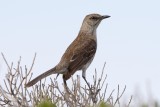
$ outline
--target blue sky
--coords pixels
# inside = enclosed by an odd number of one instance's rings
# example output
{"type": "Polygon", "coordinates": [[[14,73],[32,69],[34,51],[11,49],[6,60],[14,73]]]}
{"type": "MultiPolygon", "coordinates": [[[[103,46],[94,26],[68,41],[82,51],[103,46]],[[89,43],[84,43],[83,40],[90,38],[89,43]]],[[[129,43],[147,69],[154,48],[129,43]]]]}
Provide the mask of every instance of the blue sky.
{"type": "MultiPolygon", "coordinates": [[[[81,0],[77,1],[73,0],[67,1],[61,0],[57,1],[49,0],[44,1],[40,0],[29,0],[25,1],[19,0],[0,0],[0,51],[4,53],[9,62],[10,61],[16,62],[21,55],[22,57],[22,65],[30,65],[35,52],[37,53],[36,63],[33,70],[34,74],[34,77],[43,72],[51,68],[58,63],[63,53],[70,43],[74,40],[77,35],[82,22],[85,15],[92,13],[98,13],[104,15],[109,15],[112,17],[103,21],[102,22],[97,30],[98,38],[98,49],[95,58],[93,62],[87,71],[87,75],[93,74],[95,68],[100,72],[105,61],[107,65],[105,70],[108,75],[109,90],[116,88],[118,84],[122,87],[127,86],[127,90],[126,91],[127,95],[135,94],[138,86],[145,98],[149,85],[154,99],[157,98],[160,100],[160,86],[158,82],[160,81],[160,31],[160,11],[159,0],[111,0],[100,1],[96,0],[81,0]]],[[[6,72],[6,65],[0,56],[0,72],[1,80],[4,79],[4,75],[6,72]]],[[[92,81],[89,75],[88,80],[92,81]]],[[[60,76],[58,81],[62,81],[60,76]]],[[[80,72],[76,74],[82,74],[80,72]]]]}

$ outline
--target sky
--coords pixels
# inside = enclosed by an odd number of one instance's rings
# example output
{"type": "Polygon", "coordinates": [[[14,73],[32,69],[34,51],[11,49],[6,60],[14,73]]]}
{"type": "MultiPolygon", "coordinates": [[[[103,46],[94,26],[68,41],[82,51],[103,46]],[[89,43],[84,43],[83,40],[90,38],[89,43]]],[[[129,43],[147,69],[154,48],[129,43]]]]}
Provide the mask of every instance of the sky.
{"type": "MultiPolygon", "coordinates": [[[[159,0],[105,0],[101,1],[95,0],[68,0],[64,1],[60,0],[56,1],[52,0],[29,0],[25,1],[21,0],[0,0],[0,52],[3,52],[9,63],[14,62],[15,66],[20,56],[22,57],[22,65],[30,66],[35,52],[37,53],[36,62],[33,69],[34,77],[55,66],[59,61],[63,53],[70,43],[74,40],[78,33],[84,17],[89,14],[96,13],[103,15],[110,15],[111,17],[101,22],[101,23],[97,31],[98,45],[98,49],[92,64],[88,69],[86,74],[89,81],[93,80],[90,75],[94,73],[95,67],[100,73],[105,61],[106,63],[105,71],[108,76],[107,81],[109,85],[108,92],[117,87],[118,83],[122,89],[126,85],[127,87],[126,92],[126,96],[132,95],[138,92],[143,99],[152,96],[152,98],[160,100],[160,84],[158,83],[160,80],[160,22],[160,11],[159,0]]],[[[0,82],[4,79],[7,71],[5,62],[0,55],[0,82]]],[[[73,76],[81,75],[80,71],[73,76]]],[[[62,82],[61,76],[57,79],[62,82]]]]}

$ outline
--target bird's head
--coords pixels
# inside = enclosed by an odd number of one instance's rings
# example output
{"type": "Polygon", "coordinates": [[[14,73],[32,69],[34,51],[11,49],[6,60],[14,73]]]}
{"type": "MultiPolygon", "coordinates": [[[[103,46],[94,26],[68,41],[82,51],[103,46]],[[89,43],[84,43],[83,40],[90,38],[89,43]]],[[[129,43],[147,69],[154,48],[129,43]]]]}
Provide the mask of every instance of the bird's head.
{"type": "Polygon", "coordinates": [[[86,23],[90,25],[91,26],[98,26],[102,20],[110,17],[109,15],[104,15],[94,14],[90,14],[86,16],[84,20],[85,22],[86,23]]]}
{"type": "Polygon", "coordinates": [[[104,15],[94,14],[90,14],[86,16],[83,21],[82,27],[81,27],[83,30],[87,29],[90,30],[88,29],[96,30],[96,29],[102,20],[110,17],[109,15],[104,15]]]}

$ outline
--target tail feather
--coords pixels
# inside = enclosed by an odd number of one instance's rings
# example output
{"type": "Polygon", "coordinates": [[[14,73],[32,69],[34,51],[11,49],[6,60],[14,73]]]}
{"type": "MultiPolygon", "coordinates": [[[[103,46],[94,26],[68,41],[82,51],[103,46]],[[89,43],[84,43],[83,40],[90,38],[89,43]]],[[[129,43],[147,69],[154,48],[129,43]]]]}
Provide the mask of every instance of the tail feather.
{"type": "Polygon", "coordinates": [[[32,86],[42,79],[52,74],[57,73],[55,72],[56,68],[56,67],[53,68],[45,72],[37,77],[26,84],[25,86],[28,87],[32,86]]]}

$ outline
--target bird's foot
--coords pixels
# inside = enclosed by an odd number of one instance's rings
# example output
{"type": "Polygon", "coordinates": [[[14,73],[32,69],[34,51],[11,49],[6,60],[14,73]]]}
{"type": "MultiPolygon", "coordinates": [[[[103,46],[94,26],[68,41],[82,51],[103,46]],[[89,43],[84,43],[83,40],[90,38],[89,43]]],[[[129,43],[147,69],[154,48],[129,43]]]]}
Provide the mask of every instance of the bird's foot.
{"type": "Polygon", "coordinates": [[[91,85],[87,82],[87,83],[89,90],[89,95],[92,100],[93,103],[97,103],[97,100],[98,102],[97,96],[101,89],[96,89],[98,88],[91,86],[93,85],[89,86],[91,85]]]}

